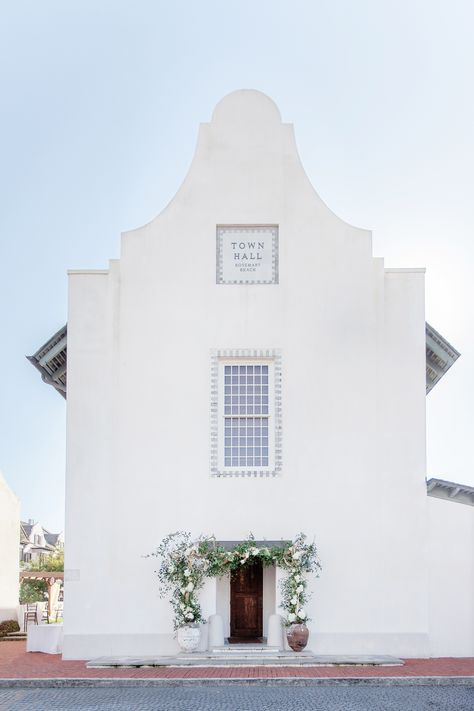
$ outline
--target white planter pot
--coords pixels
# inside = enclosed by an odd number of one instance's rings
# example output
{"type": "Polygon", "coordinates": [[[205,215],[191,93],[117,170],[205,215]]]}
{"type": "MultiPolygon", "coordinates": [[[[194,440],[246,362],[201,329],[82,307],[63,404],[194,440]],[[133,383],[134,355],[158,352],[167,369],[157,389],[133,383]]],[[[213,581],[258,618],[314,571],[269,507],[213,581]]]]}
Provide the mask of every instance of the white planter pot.
{"type": "Polygon", "coordinates": [[[196,650],[199,644],[200,636],[200,630],[198,626],[182,626],[177,631],[177,640],[180,647],[183,651],[187,652],[191,652],[196,650]]]}

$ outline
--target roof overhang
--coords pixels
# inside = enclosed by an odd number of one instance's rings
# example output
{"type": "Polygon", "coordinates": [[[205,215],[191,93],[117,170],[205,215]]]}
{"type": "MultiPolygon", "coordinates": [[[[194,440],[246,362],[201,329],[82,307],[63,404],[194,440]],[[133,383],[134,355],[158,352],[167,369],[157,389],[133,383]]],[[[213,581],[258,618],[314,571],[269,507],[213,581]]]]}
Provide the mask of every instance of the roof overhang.
{"type": "MultiPolygon", "coordinates": [[[[56,333],[32,356],[27,356],[28,360],[38,369],[44,382],[53,386],[65,399],[67,388],[67,325],[66,325],[56,333]]],[[[426,393],[427,395],[446,373],[461,354],[430,325],[426,322],[426,393]]]]}
{"type": "Polygon", "coordinates": [[[474,506],[474,487],[431,477],[427,482],[427,492],[429,496],[443,499],[472,506],[474,506]]]}
{"type": "Polygon", "coordinates": [[[67,388],[67,324],[51,337],[44,345],[39,348],[35,354],[27,358],[39,371],[44,382],[53,386],[65,399],[67,388]]]}
{"type": "Polygon", "coordinates": [[[452,365],[459,358],[460,354],[443,336],[426,322],[426,393],[427,395],[441,379],[452,365]]]}

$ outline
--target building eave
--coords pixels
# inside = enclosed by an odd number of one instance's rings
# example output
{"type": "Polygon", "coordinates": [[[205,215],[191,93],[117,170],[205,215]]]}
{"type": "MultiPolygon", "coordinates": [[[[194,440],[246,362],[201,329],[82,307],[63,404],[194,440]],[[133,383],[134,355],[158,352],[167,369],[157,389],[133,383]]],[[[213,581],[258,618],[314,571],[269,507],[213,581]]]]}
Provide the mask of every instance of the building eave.
{"type": "Polygon", "coordinates": [[[427,494],[429,496],[467,505],[474,506],[474,487],[445,480],[434,478],[430,478],[427,482],[427,494]]]}
{"type": "Polygon", "coordinates": [[[65,398],[67,390],[67,324],[56,333],[31,356],[26,356],[29,361],[41,374],[43,381],[53,387],[65,398]]]}
{"type": "MultiPolygon", "coordinates": [[[[27,358],[41,374],[43,381],[53,387],[65,398],[67,393],[67,324],[38,349],[35,354],[27,358]]],[[[460,353],[440,334],[430,324],[426,323],[426,395],[430,392],[459,357],[460,353]]]]}
{"type": "Polygon", "coordinates": [[[441,379],[459,357],[460,353],[438,332],[433,328],[430,324],[426,323],[426,393],[427,395],[441,379]]]}

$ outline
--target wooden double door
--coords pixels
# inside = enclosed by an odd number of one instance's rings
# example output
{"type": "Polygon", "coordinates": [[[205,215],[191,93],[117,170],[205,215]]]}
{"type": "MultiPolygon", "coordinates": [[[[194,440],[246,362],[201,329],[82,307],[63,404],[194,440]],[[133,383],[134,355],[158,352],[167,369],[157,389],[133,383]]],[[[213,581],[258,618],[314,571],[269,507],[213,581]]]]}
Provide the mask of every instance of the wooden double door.
{"type": "Polygon", "coordinates": [[[230,585],[231,590],[230,601],[230,633],[232,641],[258,639],[262,637],[263,631],[262,621],[263,605],[263,571],[261,562],[256,562],[252,564],[246,564],[236,571],[232,571],[230,585]]]}

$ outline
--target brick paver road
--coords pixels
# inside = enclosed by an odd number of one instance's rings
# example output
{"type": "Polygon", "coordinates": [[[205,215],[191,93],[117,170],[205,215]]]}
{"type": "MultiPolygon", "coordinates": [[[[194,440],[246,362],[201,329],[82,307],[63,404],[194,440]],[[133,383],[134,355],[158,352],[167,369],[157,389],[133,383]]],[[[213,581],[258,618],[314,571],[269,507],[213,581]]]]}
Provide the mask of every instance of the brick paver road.
{"type": "Polygon", "coordinates": [[[213,687],[129,688],[70,688],[48,689],[0,689],[0,711],[65,711],[69,709],[76,711],[274,711],[405,711],[412,709],[419,711],[472,711],[474,707],[474,688],[459,686],[394,687],[390,686],[362,687],[347,686],[329,687],[305,687],[287,686],[279,687],[234,685],[213,687]]]}
{"type": "Polygon", "coordinates": [[[342,677],[348,678],[361,677],[407,677],[430,676],[474,676],[474,658],[409,659],[401,666],[363,667],[359,666],[327,667],[214,667],[147,668],[87,669],[85,661],[63,661],[60,655],[53,655],[38,653],[27,653],[25,642],[0,642],[0,679],[19,678],[115,678],[119,677],[176,679],[177,678],[256,678],[294,677],[307,678],[342,677]]]}

